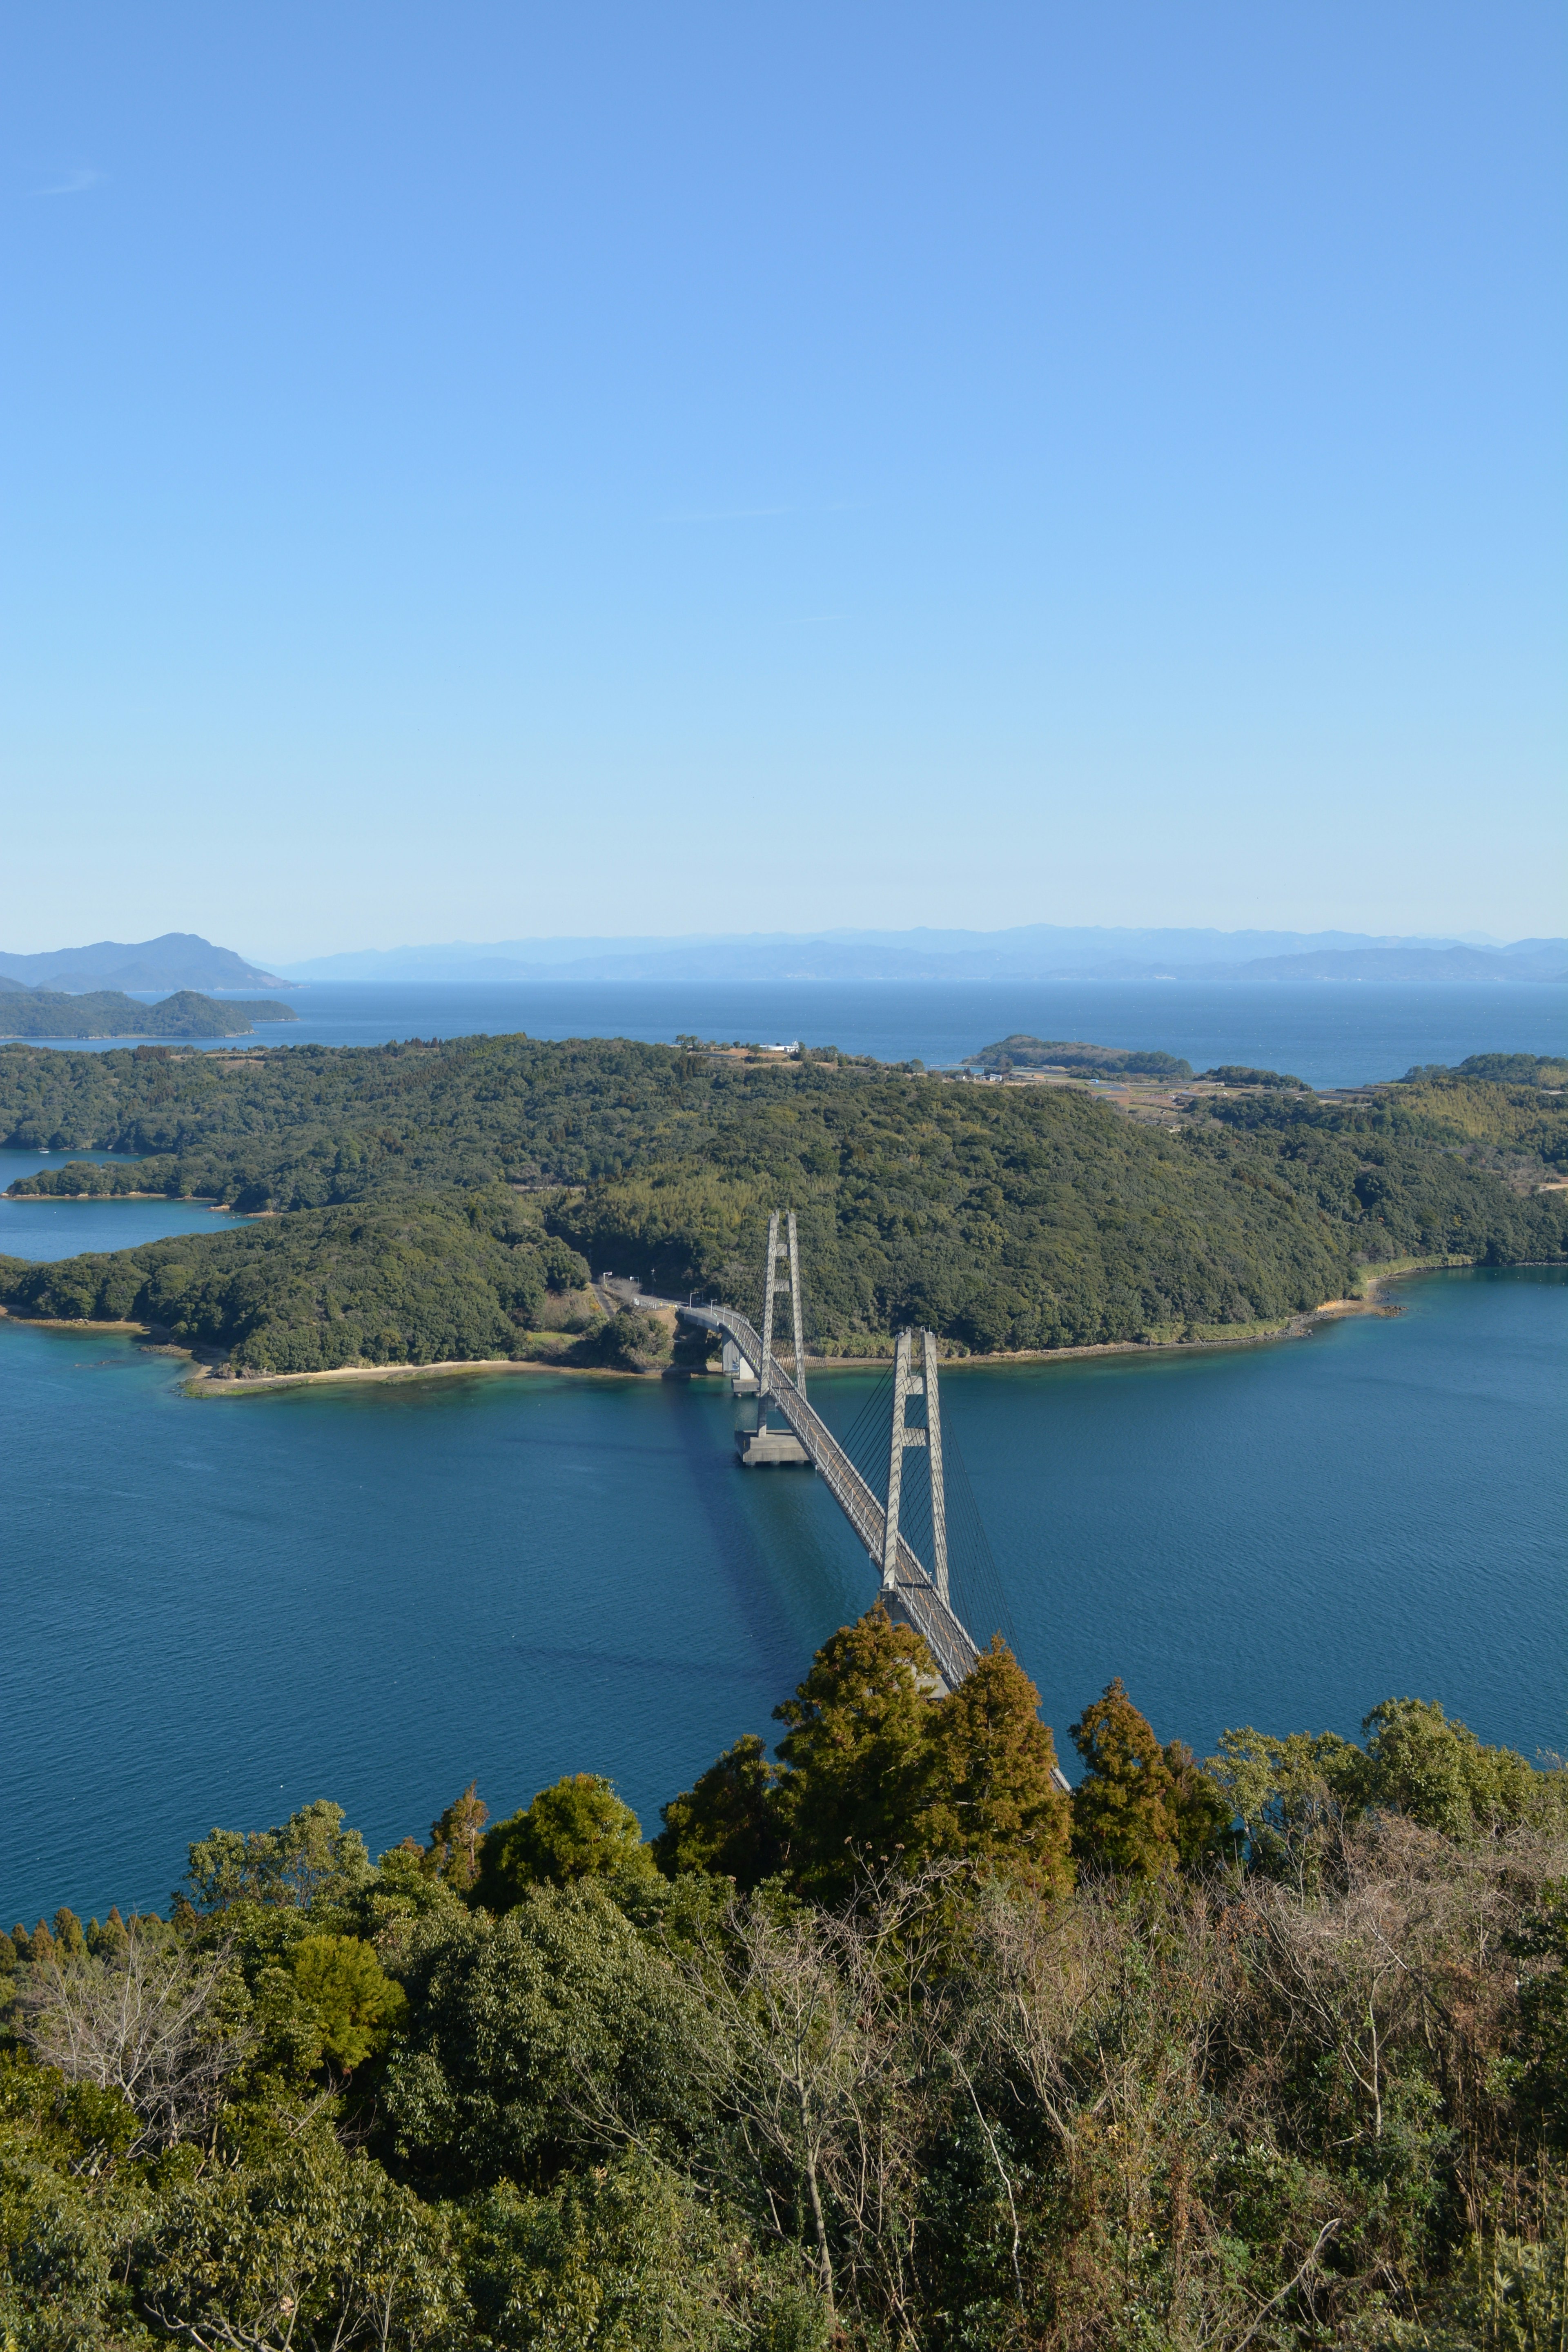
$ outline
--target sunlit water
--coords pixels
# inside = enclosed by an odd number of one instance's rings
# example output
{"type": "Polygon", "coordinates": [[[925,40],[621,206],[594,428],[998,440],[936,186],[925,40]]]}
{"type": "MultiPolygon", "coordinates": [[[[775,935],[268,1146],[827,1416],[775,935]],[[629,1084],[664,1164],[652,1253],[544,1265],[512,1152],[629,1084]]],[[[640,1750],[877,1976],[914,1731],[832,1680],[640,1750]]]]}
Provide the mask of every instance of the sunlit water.
{"type": "MultiPolygon", "coordinates": [[[[742,1472],[732,1459],[733,1404],[721,1386],[524,1373],[324,1386],[191,1401],[178,1391],[183,1364],[118,1336],[0,1324],[6,1803],[0,1835],[0,1917],[165,1902],[190,1840],[216,1823],[255,1827],[320,1794],[342,1801],[375,1851],[416,1832],[472,1777],[495,1810],[511,1809],[565,1769],[608,1772],[645,1821],[740,1731],[763,1728],[826,1634],[871,1599],[872,1576],[825,1489],[806,1472],[742,1472]]],[[[984,1514],[1024,1657],[1058,1733],[1116,1672],[1160,1728],[1206,1750],[1226,1723],[1354,1729],[1364,1710],[1393,1691],[1437,1696],[1491,1739],[1568,1748],[1563,1581],[1567,1282],[1560,1269],[1436,1276],[1400,1286],[1397,1318],[1356,1319],[1279,1347],[955,1371],[943,1407],[984,1514]]],[[[130,1202],[0,1211],[48,1255],[135,1239],[172,1217],[205,1231],[207,1212],[130,1202]]],[[[865,1393],[863,1374],[819,1379],[816,1401],[843,1427],[865,1393]]]]}

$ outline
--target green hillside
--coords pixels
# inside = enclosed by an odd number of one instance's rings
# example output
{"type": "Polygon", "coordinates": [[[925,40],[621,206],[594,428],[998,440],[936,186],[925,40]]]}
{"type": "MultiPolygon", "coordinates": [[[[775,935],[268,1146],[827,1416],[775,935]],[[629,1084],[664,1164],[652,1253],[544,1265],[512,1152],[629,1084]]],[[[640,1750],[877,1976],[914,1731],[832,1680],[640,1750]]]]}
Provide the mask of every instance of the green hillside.
{"type": "Polygon", "coordinates": [[[190,990],[182,990],[151,1005],[112,988],[75,994],[9,984],[0,997],[0,1036],[14,1038],[83,1038],[132,1036],[189,1040],[212,1039],[249,1034],[255,1023],[295,1022],[295,1011],[275,999],[220,1002],[190,990]]]}
{"type": "Polygon", "coordinates": [[[14,1195],[155,1192],[283,1213],[262,1227],[226,1231],[53,1267],[0,1266],[0,1296],[18,1312],[133,1316],[235,1350],[236,1363],[258,1369],[505,1353],[520,1329],[519,1253],[557,1245],[662,1290],[755,1305],[763,1222],[774,1202],[800,1213],[816,1344],[858,1352],[908,1320],[930,1326],[958,1349],[982,1351],[1206,1337],[1278,1322],[1345,1291],[1366,1265],[1454,1255],[1498,1264],[1568,1257],[1566,1196],[1533,1188],[1568,1158],[1563,1098],[1489,1080],[1425,1079],[1339,1103],[1271,1093],[1209,1097],[1177,1126],[1140,1123],[1079,1090],[995,1088],[826,1057],[746,1065],[622,1040],[548,1044],[511,1036],[377,1049],[275,1049],[221,1065],[212,1058],[0,1051],[0,1132],[10,1144],[136,1153],[134,1163],[68,1165],[13,1186],[14,1195]]]}

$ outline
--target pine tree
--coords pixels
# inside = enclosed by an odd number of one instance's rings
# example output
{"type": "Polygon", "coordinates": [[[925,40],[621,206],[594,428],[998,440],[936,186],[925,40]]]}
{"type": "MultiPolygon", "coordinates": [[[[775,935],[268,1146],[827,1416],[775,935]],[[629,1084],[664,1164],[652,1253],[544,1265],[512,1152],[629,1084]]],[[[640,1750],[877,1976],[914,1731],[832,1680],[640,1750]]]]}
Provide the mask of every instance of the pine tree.
{"type": "Polygon", "coordinates": [[[1164,1752],[1147,1721],[1131,1702],[1118,1676],[1069,1731],[1088,1770],[1073,1798],[1073,1845],[1080,1858],[1128,1874],[1151,1876],[1176,1864],[1181,1851],[1175,1783],[1164,1752]]]}
{"type": "Polygon", "coordinates": [[[931,1708],[930,1728],[933,1761],[931,1800],[921,1828],[931,1851],[978,1859],[1015,1883],[1045,1894],[1065,1893],[1071,1887],[1071,1801],[1056,1781],[1056,1755],[1051,1730],[1038,1719],[1039,1694],[998,1633],[960,1687],[931,1708]]]}
{"type": "Polygon", "coordinates": [[[81,1924],[76,1915],[68,1906],[61,1906],[54,1915],[53,1928],[55,1941],[60,1955],[68,1959],[86,1957],[87,1946],[81,1924]]]}
{"type": "Polygon", "coordinates": [[[932,1759],[930,1743],[931,1688],[936,1675],[928,1649],[912,1629],[892,1622],[879,1604],[853,1625],[840,1630],[820,1649],[796,1695],[773,1711],[790,1728],[777,1748],[789,1769],[777,1791],[781,1815],[789,1843],[789,1867],[805,1890],[824,1900],[846,1892],[864,1864],[910,1859],[920,1847],[932,1759]]]}

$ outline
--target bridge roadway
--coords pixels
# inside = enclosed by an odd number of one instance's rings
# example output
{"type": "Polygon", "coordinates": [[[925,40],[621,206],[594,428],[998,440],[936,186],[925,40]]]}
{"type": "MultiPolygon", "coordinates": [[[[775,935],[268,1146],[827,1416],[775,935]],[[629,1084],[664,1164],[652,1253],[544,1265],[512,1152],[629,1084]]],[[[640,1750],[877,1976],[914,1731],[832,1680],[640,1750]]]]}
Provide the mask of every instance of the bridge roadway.
{"type": "MultiPolygon", "coordinates": [[[[866,1549],[880,1578],[886,1521],[884,1507],[837,1439],[773,1356],[769,1366],[765,1400],[777,1407],[866,1549]]],[[[945,1689],[955,1690],[977,1661],[976,1646],[900,1532],[894,1583],[882,1586],[881,1597],[890,1617],[907,1622],[927,1643],[945,1689]]],[[[647,1299],[640,1304],[673,1306],[681,1320],[720,1332],[731,1339],[761,1381],[763,1352],[761,1337],[745,1318],[724,1307],[699,1307],[647,1299]]]]}

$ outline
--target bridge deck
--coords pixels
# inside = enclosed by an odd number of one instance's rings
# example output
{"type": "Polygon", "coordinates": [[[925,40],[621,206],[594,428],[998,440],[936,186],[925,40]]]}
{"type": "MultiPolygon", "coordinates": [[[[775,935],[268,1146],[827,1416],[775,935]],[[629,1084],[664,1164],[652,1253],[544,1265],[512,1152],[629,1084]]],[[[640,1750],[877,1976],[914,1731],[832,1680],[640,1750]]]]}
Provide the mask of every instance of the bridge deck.
{"type": "MultiPolygon", "coordinates": [[[[766,1397],[776,1405],[839,1505],[880,1575],[886,1520],[883,1506],[829,1429],[774,1357],[770,1363],[766,1397]]],[[[945,1688],[954,1690],[974,1664],[978,1653],[972,1637],[942,1597],[920,1559],[900,1533],[895,1583],[881,1593],[889,1614],[909,1623],[925,1640],[945,1688]]],[[[760,1377],[763,1341],[747,1318],[724,1307],[677,1307],[680,1319],[722,1332],[732,1340],[760,1377]]]]}

